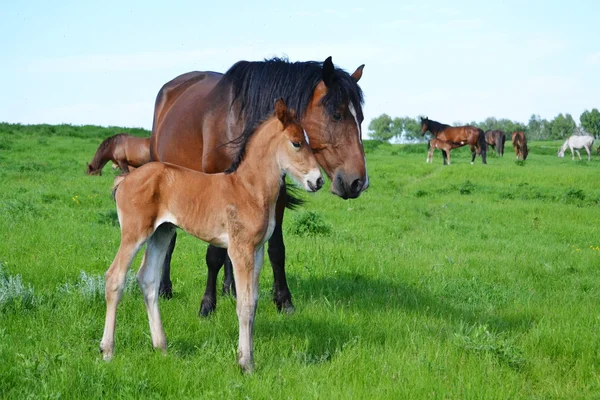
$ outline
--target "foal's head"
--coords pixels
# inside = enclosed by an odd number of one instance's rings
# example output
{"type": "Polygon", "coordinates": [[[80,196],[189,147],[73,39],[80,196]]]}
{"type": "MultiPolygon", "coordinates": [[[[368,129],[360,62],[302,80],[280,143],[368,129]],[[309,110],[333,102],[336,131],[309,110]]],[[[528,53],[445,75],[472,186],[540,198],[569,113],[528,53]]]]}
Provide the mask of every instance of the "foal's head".
{"type": "Polygon", "coordinates": [[[292,110],[288,109],[283,99],[277,99],[275,106],[275,114],[280,123],[278,128],[283,132],[278,136],[279,144],[278,142],[277,158],[280,168],[307,191],[314,192],[318,190],[322,187],[324,182],[318,165],[308,142],[308,137],[301,125],[297,122],[295,112],[292,110]]]}

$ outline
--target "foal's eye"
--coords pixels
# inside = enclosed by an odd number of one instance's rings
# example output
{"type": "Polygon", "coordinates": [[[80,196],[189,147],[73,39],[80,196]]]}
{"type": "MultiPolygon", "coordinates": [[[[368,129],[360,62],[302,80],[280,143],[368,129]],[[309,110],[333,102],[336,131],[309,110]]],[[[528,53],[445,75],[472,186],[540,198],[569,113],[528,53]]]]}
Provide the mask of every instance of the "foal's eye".
{"type": "Polygon", "coordinates": [[[299,148],[301,147],[301,143],[299,142],[292,142],[292,144],[295,148],[299,148]]]}
{"type": "Polygon", "coordinates": [[[337,112],[333,114],[333,119],[336,121],[340,121],[342,120],[342,116],[341,113],[337,113],[337,112]]]}

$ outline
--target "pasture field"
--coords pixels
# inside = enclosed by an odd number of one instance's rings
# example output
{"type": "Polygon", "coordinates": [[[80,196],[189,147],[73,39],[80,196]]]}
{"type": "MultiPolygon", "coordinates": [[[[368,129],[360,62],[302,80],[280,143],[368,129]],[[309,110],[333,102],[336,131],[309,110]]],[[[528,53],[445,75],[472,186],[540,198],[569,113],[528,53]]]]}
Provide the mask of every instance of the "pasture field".
{"type": "Polygon", "coordinates": [[[271,301],[272,274],[267,260],[262,274],[261,293],[255,328],[255,374],[242,376],[236,362],[237,322],[234,299],[219,295],[217,311],[208,320],[196,316],[206,280],[205,244],[180,231],[173,259],[174,299],[159,301],[169,346],[166,357],[152,349],[143,298],[133,279],[118,309],[114,361],[103,363],[98,349],[104,322],[103,275],[118,249],[119,231],[110,190],[115,173],[107,166],[102,177],[85,176],[85,161],[90,161],[101,140],[120,131],[110,128],[58,126],[21,126],[0,123],[0,398],[13,398],[336,398],[572,399],[600,397],[600,209],[600,158],[582,162],[556,158],[559,142],[531,142],[529,160],[517,163],[509,146],[503,159],[490,155],[487,164],[470,165],[468,149],[452,152],[453,166],[442,167],[441,154],[436,151],[433,164],[425,164],[426,145],[388,145],[365,141],[371,186],[358,200],[344,201],[330,194],[328,185],[316,195],[305,195],[306,206],[288,213],[285,223],[288,277],[297,312],[280,316],[271,301]]]}

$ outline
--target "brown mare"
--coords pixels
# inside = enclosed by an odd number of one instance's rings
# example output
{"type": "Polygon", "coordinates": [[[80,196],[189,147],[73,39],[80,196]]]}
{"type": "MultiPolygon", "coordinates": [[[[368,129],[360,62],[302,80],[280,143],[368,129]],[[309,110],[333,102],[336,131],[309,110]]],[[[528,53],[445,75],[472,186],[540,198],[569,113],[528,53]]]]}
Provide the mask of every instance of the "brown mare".
{"type": "Polygon", "coordinates": [[[528,153],[527,140],[524,132],[520,131],[515,131],[512,135],[512,141],[516,156],[517,160],[526,160],[528,153]]]}
{"type": "Polygon", "coordinates": [[[450,165],[450,150],[456,148],[463,146],[452,142],[448,142],[434,138],[428,142],[428,150],[427,163],[431,163],[433,155],[435,149],[441,149],[444,158],[447,158],[447,164],[450,165]]]}
{"type": "MultiPolygon", "coordinates": [[[[469,145],[472,153],[472,159],[471,164],[473,164],[477,154],[481,154],[483,164],[487,164],[486,159],[487,146],[484,133],[481,129],[471,126],[462,126],[454,127],[431,120],[426,117],[421,119],[421,133],[423,134],[429,131],[434,135],[436,139],[451,143],[457,147],[461,147],[465,145],[469,145]]],[[[449,149],[447,154],[443,149],[443,164],[447,165],[447,157],[449,157],[449,149]]]]}
{"type": "Polygon", "coordinates": [[[134,136],[124,133],[120,133],[104,140],[100,145],[91,163],[87,165],[87,173],[90,175],[101,175],[102,170],[108,161],[112,161],[118,165],[122,173],[129,173],[129,166],[137,168],[150,161],[150,138],[143,138],[134,136]]]}
{"type": "Polygon", "coordinates": [[[253,326],[259,292],[258,284],[260,271],[264,258],[264,244],[275,230],[275,210],[282,180],[287,173],[308,192],[318,191],[323,184],[319,166],[305,138],[304,130],[295,120],[295,114],[287,112],[284,100],[276,101],[276,116],[269,118],[254,130],[247,130],[244,134],[241,150],[230,168],[225,173],[207,174],[171,164],[153,162],[115,180],[115,198],[121,230],[121,242],[116,256],[106,275],[106,291],[107,309],[104,333],[100,346],[105,361],[113,356],[116,310],[123,291],[127,271],[142,245],[147,244],[143,260],[137,275],[139,285],[143,293],[154,347],[166,351],[166,340],[158,307],[159,281],[162,267],[176,226],[214,246],[226,249],[233,265],[237,295],[237,312],[239,327],[238,362],[244,371],[251,372],[253,367],[253,326]]]}
{"type": "Polygon", "coordinates": [[[503,157],[505,141],[506,140],[505,133],[500,130],[488,130],[485,134],[486,143],[490,146],[495,150],[497,155],[503,157]]]}
{"type": "MultiPolygon", "coordinates": [[[[222,172],[232,163],[236,150],[234,140],[271,112],[273,99],[282,97],[289,106],[296,110],[318,163],[332,181],[331,191],[342,199],[357,198],[369,185],[361,133],[363,94],[357,83],[362,76],[363,64],[351,74],[334,67],[330,56],[322,63],[313,61],[292,63],[282,59],[272,59],[259,62],[239,61],[224,74],[213,72],[190,72],[177,77],[163,86],[157,95],[151,141],[151,156],[153,160],[167,162],[210,173],[222,172]]],[[[268,255],[274,272],[273,299],[278,311],[294,311],[285,273],[285,249],[282,232],[282,222],[286,205],[298,204],[298,200],[293,198],[282,183],[281,192],[275,211],[275,228],[268,247],[268,255]]],[[[216,308],[216,284],[218,272],[225,262],[224,292],[228,292],[232,283],[230,266],[226,261],[226,251],[210,245],[206,257],[208,273],[206,290],[201,303],[200,314],[207,315],[216,308]]],[[[171,297],[170,258],[175,242],[174,237],[163,271],[160,294],[171,297]]]]}

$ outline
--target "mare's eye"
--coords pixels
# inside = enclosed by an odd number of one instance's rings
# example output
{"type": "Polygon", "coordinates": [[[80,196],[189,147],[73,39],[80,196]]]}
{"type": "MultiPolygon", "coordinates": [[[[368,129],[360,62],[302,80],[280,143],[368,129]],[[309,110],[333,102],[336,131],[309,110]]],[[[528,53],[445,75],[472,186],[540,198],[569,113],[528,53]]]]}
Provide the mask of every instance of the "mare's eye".
{"type": "Polygon", "coordinates": [[[342,114],[337,112],[333,114],[333,119],[336,121],[341,121],[342,119],[342,114]]]}
{"type": "Polygon", "coordinates": [[[301,147],[301,143],[299,142],[292,142],[292,144],[295,148],[299,148],[301,147]]]}

